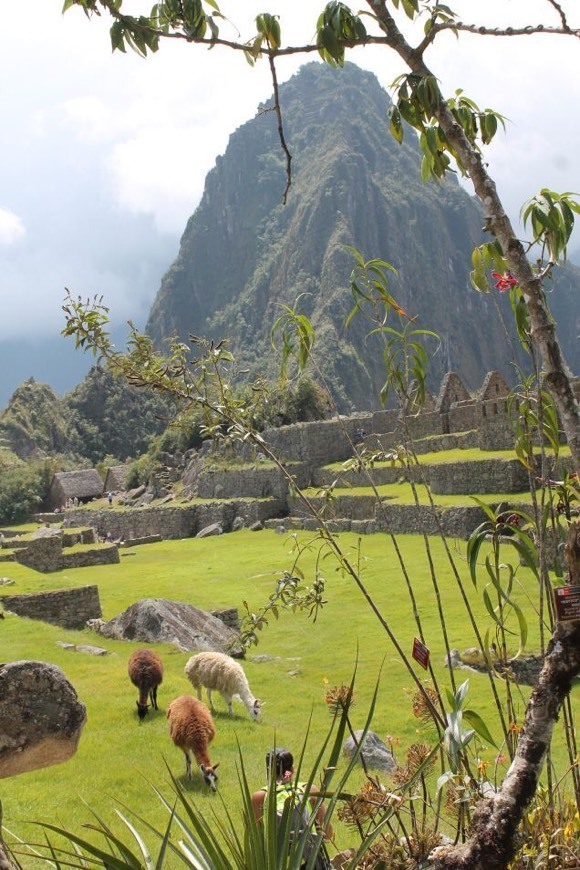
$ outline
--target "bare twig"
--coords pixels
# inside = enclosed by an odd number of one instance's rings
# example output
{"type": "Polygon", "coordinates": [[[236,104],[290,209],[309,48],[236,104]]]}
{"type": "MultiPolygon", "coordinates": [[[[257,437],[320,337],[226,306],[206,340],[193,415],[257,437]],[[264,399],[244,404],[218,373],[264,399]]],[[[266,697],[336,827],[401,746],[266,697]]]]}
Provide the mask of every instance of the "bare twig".
{"type": "Polygon", "coordinates": [[[291,184],[292,177],[291,174],[291,166],[292,156],[287,146],[284,134],[282,116],[279,97],[279,91],[276,71],[274,59],[276,54],[271,49],[268,53],[268,58],[272,79],[274,94],[274,110],[277,116],[278,128],[278,134],[281,146],[286,156],[286,185],[283,195],[283,204],[285,205],[287,201],[287,197],[291,184]]]}

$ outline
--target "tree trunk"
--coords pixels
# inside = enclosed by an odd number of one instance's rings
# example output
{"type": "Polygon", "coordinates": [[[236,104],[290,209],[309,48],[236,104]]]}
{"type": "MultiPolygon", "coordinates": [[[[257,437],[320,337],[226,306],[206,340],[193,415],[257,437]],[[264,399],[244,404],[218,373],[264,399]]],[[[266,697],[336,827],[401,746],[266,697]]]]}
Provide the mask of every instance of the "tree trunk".
{"type": "MultiPolygon", "coordinates": [[[[432,852],[430,870],[505,870],[514,854],[516,833],[523,814],[533,798],[560,709],[571,688],[572,681],[580,672],[580,620],[557,623],[552,636],[540,675],[528,703],[515,757],[497,794],[481,803],[475,813],[467,842],[461,845],[439,847],[432,852]]],[[[566,547],[570,585],[580,585],[580,520],[570,525],[566,547]]]]}

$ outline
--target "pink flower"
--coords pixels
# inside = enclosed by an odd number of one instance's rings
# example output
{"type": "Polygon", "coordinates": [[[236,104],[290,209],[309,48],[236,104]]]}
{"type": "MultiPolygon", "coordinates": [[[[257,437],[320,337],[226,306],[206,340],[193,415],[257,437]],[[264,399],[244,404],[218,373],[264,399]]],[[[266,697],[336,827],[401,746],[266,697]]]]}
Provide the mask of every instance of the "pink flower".
{"type": "Polygon", "coordinates": [[[505,275],[497,272],[492,272],[492,278],[496,280],[495,289],[497,289],[501,292],[505,292],[513,287],[518,286],[518,281],[514,279],[510,272],[506,272],[505,275]]]}

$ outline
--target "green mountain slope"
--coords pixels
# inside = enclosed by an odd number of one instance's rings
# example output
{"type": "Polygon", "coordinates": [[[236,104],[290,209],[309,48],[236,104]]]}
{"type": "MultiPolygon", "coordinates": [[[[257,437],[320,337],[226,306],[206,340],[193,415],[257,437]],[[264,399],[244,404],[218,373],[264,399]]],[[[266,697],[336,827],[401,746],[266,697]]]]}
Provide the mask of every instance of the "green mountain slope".
{"type": "Polygon", "coordinates": [[[77,463],[96,464],[108,454],[122,461],[145,452],[151,438],[165,429],[172,414],[169,403],[161,397],[145,390],[134,387],[98,366],[94,366],[81,384],[59,399],[48,385],[36,383],[32,378],[25,382],[14,392],[7,406],[0,414],[0,446],[11,451],[22,459],[33,459],[59,455],[77,463]]]}

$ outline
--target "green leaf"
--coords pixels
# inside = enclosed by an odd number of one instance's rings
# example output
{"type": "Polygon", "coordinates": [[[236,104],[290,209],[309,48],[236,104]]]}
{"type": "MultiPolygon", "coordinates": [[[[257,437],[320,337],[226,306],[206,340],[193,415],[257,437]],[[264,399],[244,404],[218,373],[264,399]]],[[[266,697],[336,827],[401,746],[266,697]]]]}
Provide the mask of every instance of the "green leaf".
{"type": "Polygon", "coordinates": [[[463,717],[472,727],[478,735],[488,743],[497,749],[500,749],[494,740],[486,724],[479,714],[472,710],[468,709],[463,711],[463,717]]]}
{"type": "Polygon", "coordinates": [[[403,142],[404,134],[404,130],[400,112],[396,106],[392,106],[389,112],[390,116],[390,132],[394,139],[400,144],[403,142]]]}
{"type": "Polygon", "coordinates": [[[115,21],[110,29],[110,33],[112,49],[113,51],[118,50],[126,54],[126,50],[124,42],[124,25],[119,21],[115,21]]]}
{"type": "Polygon", "coordinates": [[[486,586],[483,591],[482,595],[483,601],[487,611],[495,624],[500,624],[500,620],[496,612],[496,609],[490,598],[488,590],[488,586],[486,586]]]}

